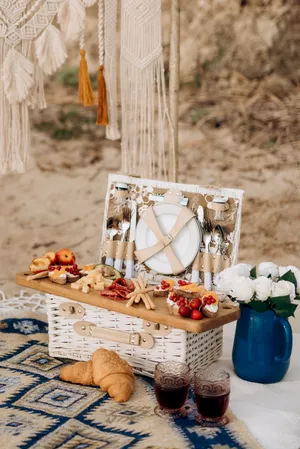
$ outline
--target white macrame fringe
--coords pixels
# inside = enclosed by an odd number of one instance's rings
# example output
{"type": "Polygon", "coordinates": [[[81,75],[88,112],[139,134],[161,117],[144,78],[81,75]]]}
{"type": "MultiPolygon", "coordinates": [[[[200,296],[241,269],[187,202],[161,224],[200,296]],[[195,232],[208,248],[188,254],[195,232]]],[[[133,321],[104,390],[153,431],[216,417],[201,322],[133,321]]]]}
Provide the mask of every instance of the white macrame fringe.
{"type": "Polygon", "coordinates": [[[17,49],[11,48],[2,42],[1,49],[0,60],[4,60],[0,85],[0,128],[2,131],[0,138],[0,174],[4,174],[10,172],[16,172],[20,173],[24,172],[28,165],[30,152],[30,128],[28,112],[28,108],[31,98],[34,81],[34,65],[29,58],[32,53],[32,43],[29,41],[19,45],[17,49]]]}
{"type": "Polygon", "coordinates": [[[8,52],[4,61],[2,75],[3,73],[3,84],[5,93],[7,98],[10,103],[20,103],[26,99],[29,95],[34,82],[33,73],[34,75],[34,67],[32,62],[21,53],[13,48],[11,48],[8,52]]]}
{"type": "Polygon", "coordinates": [[[72,41],[79,40],[84,28],[85,12],[85,8],[83,4],[80,0],[64,0],[58,12],[57,18],[60,26],[64,34],[66,41],[72,41]]]}
{"type": "Polygon", "coordinates": [[[109,123],[106,129],[106,137],[111,140],[116,140],[120,139],[120,133],[118,125],[117,102],[117,63],[116,59],[117,45],[117,12],[118,0],[105,0],[104,7],[105,20],[104,31],[105,59],[104,66],[104,73],[106,82],[109,113],[109,123]]]}
{"type": "MultiPolygon", "coordinates": [[[[1,72],[0,81],[0,175],[13,171],[24,172],[28,165],[31,146],[28,107],[46,108],[44,88],[43,71],[47,74],[53,74],[65,60],[67,56],[63,38],[59,30],[51,24],[57,15],[68,40],[76,39],[84,27],[85,7],[81,0],[26,0],[26,2],[16,2],[16,11],[12,15],[10,10],[13,0],[9,0],[7,4],[8,13],[6,10],[0,11],[2,20],[5,27],[0,28],[0,68],[1,72]]],[[[84,0],[91,5],[93,0],[84,0]]]]}
{"type": "Polygon", "coordinates": [[[30,104],[31,108],[46,109],[47,105],[45,97],[44,84],[44,73],[42,69],[37,62],[36,60],[35,62],[35,78],[34,89],[30,100],[30,104]]]}
{"type": "Polygon", "coordinates": [[[122,0],[121,27],[121,92],[122,114],[122,171],[140,176],[161,179],[167,179],[168,166],[166,155],[165,138],[166,124],[169,119],[166,95],[162,49],[161,9],[161,0],[122,0]]]}
{"type": "Polygon", "coordinates": [[[67,57],[66,47],[61,32],[54,26],[51,23],[36,40],[35,43],[35,51],[38,62],[40,66],[43,70],[45,74],[50,75],[56,72],[65,61],[67,57]]]}

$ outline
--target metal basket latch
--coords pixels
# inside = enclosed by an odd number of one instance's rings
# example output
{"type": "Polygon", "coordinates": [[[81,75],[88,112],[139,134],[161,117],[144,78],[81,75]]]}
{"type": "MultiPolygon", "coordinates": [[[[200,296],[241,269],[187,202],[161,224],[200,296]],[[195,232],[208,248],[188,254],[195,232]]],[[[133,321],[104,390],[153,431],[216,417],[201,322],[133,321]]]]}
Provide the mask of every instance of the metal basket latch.
{"type": "Polygon", "coordinates": [[[166,336],[170,334],[172,330],[173,329],[169,326],[163,324],[157,323],[152,322],[144,320],[143,323],[143,329],[150,334],[154,336],[166,336]]]}
{"type": "Polygon", "coordinates": [[[67,317],[76,319],[77,318],[83,318],[85,313],[84,309],[80,304],[76,303],[61,303],[59,307],[59,315],[67,317]]]}

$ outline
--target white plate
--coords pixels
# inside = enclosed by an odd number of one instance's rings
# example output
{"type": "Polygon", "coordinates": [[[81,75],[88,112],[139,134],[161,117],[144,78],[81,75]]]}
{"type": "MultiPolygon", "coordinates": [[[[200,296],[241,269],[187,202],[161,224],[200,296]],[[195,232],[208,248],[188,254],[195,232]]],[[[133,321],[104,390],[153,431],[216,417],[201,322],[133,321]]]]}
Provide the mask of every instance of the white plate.
{"type": "MultiPolygon", "coordinates": [[[[176,237],[171,244],[173,251],[185,269],[193,262],[199,250],[201,242],[201,231],[196,218],[191,219],[176,237]]],[[[166,234],[170,232],[174,226],[178,216],[181,211],[182,207],[179,205],[171,203],[158,204],[153,207],[156,218],[162,232],[166,234]]],[[[154,246],[158,241],[154,234],[142,217],[138,223],[136,229],[136,249],[139,250],[154,246]]],[[[143,263],[152,270],[162,274],[172,274],[172,269],[167,256],[163,250],[151,257],[143,263]]]]}

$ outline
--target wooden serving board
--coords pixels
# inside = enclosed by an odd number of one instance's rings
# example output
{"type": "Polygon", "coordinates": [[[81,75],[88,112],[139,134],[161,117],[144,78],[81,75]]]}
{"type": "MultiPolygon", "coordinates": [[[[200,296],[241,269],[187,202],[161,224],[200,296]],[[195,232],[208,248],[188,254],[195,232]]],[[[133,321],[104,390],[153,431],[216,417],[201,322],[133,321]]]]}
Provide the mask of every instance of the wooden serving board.
{"type": "Polygon", "coordinates": [[[136,317],[153,322],[184,330],[193,333],[199,333],[213,329],[234,321],[238,319],[240,315],[239,309],[234,306],[225,306],[221,305],[218,314],[215,318],[204,318],[200,321],[196,321],[178,316],[170,314],[166,302],[164,298],[153,298],[156,305],[156,310],[147,310],[141,303],[128,308],[126,306],[126,301],[120,301],[109,299],[100,295],[99,292],[93,291],[85,294],[77,290],[71,289],[71,284],[60,285],[54,283],[47,278],[38,280],[26,281],[27,273],[18,273],[16,276],[16,284],[54,295],[70,299],[79,302],[95,306],[108,310],[136,317]]]}

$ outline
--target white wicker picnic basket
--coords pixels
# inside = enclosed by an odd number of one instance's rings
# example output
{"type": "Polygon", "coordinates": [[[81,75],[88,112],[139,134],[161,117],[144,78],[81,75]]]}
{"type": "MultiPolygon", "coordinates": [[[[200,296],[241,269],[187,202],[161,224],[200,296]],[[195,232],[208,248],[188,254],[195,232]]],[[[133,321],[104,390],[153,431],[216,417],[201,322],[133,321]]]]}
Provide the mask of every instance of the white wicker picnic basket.
{"type": "MultiPolygon", "coordinates": [[[[135,317],[54,295],[47,294],[49,329],[49,351],[51,356],[85,361],[89,359],[95,350],[102,347],[118,352],[120,356],[127,360],[137,373],[148,376],[153,378],[155,365],[159,362],[172,359],[187,363],[193,371],[201,367],[207,366],[218,359],[222,353],[222,344],[223,330],[222,326],[202,333],[194,333],[135,317]]],[[[207,188],[193,185],[176,184],[172,183],[172,187],[176,186],[183,191],[204,194],[215,194],[227,196],[236,200],[238,204],[232,241],[233,247],[230,259],[230,264],[236,263],[239,239],[241,218],[241,209],[243,192],[239,190],[207,188]]],[[[165,182],[139,179],[120,175],[110,175],[104,218],[104,223],[106,223],[110,199],[116,182],[124,182],[136,186],[135,190],[136,194],[135,201],[143,201],[155,185],[160,189],[169,189],[170,183],[165,182]],[[145,196],[145,188],[149,192],[145,196]]],[[[156,276],[148,273],[150,278],[157,280],[156,276]]],[[[105,239],[105,233],[103,233],[101,249],[105,239]]],[[[100,250],[99,261],[103,255],[100,250]]]]}
{"type": "Polygon", "coordinates": [[[207,366],[219,358],[222,353],[222,341],[223,331],[222,327],[201,333],[192,333],[158,324],[148,322],[138,318],[106,310],[98,307],[76,302],[52,295],[47,295],[49,331],[49,352],[51,356],[85,361],[89,360],[94,351],[101,347],[118,352],[120,356],[127,360],[137,373],[148,376],[153,377],[155,365],[159,362],[167,360],[175,360],[187,363],[192,370],[207,366]],[[141,346],[144,331],[153,336],[155,343],[153,347],[148,349],[141,346]],[[85,325],[82,319],[78,317],[78,311],[67,316],[62,311],[63,304],[66,310],[82,307],[80,317],[84,316],[85,325]],[[74,324],[79,323],[80,334],[74,324]],[[109,330],[118,331],[110,334],[109,330]],[[120,341],[111,341],[110,339],[118,340],[120,341]]]}

